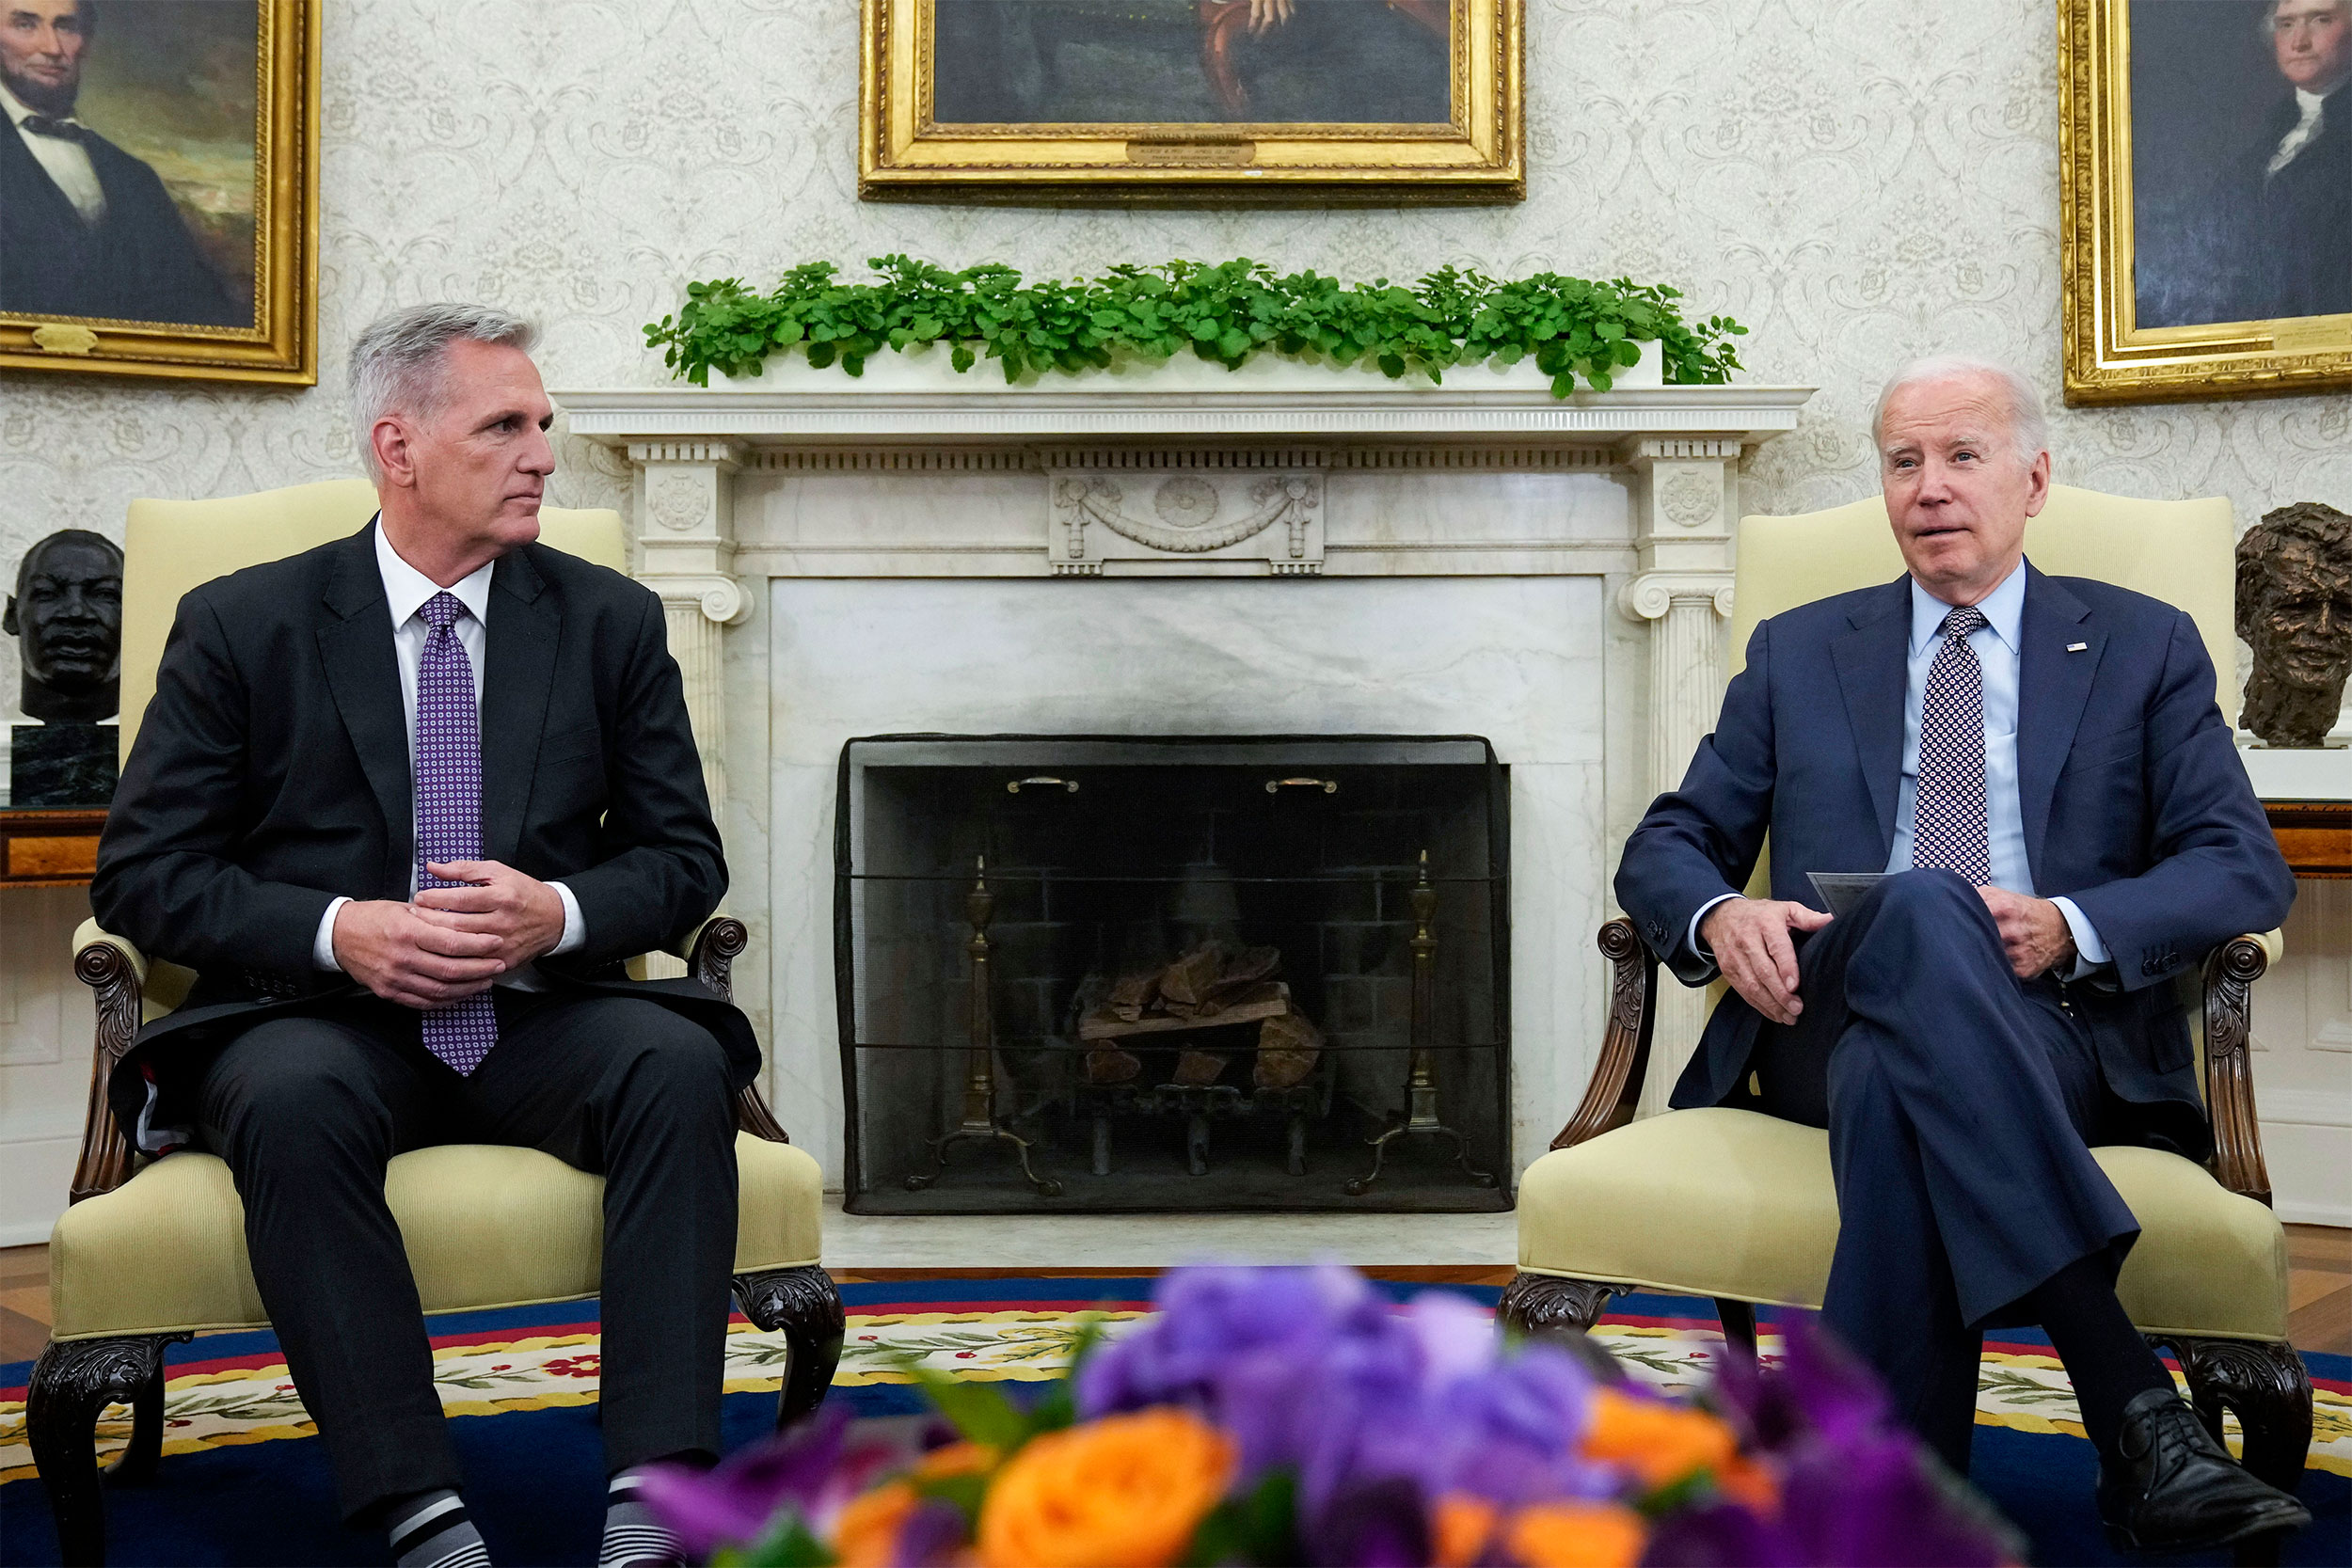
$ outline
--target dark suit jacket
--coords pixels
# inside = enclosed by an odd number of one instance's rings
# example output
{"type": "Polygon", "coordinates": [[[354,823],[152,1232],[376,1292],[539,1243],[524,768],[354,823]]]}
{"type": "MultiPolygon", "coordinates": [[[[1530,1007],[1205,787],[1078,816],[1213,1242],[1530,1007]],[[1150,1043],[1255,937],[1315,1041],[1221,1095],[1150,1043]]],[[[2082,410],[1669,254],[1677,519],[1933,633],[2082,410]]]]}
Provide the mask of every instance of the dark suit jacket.
{"type": "Polygon", "coordinates": [[[2247,279],[2250,317],[2270,319],[2352,311],[2352,84],[2331,92],[2319,132],[2298,155],[2273,177],[2266,168],[2280,141],[2298,121],[2300,110],[2292,96],[2279,107],[2239,173],[2247,206],[2239,260],[2247,279]]]}
{"type": "MultiPolygon", "coordinates": [[[[101,926],[199,974],[183,1007],[145,1028],[111,1088],[127,1127],[146,1099],[142,1066],[152,1061],[168,1098],[181,1048],[216,1043],[277,1010],[359,989],[311,965],[316,930],[332,898],[406,899],[412,874],[415,818],[404,696],[372,525],[353,537],[209,582],[183,596],[160,664],[157,685],[110,809],[90,896],[101,926]]],[[[759,1052],[743,1015],[691,980],[631,983],[618,973],[623,960],[681,940],[716,908],[727,878],[659,597],[617,573],[535,544],[501,558],[494,570],[483,672],[484,854],[544,880],[564,879],[580,903],[585,947],[537,966],[552,983],[644,995],[705,1022],[727,1048],[741,1082],[756,1071],[759,1052]]]]}
{"type": "MultiPolygon", "coordinates": [[[[2114,962],[2111,983],[2074,988],[2109,1086],[2126,1101],[2198,1113],[2158,1112],[2150,1122],[2205,1138],[2186,1020],[2173,977],[2231,936],[2276,927],[2292,905],[2295,886],[2215,701],[2215,673],[2193,620],[2169,605],[2092,579],[2048,578],[2030,567],[2022,621],[2018,731],[2019,796],[2028,863],[2040,896],[2070,896],[2104,940],[2114,962]]],[[[1909,578],[1799,607],[1756,627],[1744,671],[1727,688],[1717,730],[1703,741],[1679,789],[1660,797],[1627,843],[1614,889],[1645,942],[1687,984],[1703,984],[1716,973],[1684,941],[1692,916],[1708,899],[1744,887],[1770,830],[1772,897],[1821,908],[1806,872],[1883,872],[1892,848],[1900,775],[1911,612],[1909,578]]],[[[1677,1106],[1720,1103],[1738,1087],[1764,1019],[1734,992],[1718,1006],[1671,1101],[1677,1106]]]]}
{"type": "Polygon", "coordinates": [[[87,226],[13,127],[0,118],[0,310],[47,316],[86,317],[234,326],[249,325],[191,239],[179,210],[150,166],[92,133],[84,143],[107,200],[107,214],[97,227],[87,226]]]}

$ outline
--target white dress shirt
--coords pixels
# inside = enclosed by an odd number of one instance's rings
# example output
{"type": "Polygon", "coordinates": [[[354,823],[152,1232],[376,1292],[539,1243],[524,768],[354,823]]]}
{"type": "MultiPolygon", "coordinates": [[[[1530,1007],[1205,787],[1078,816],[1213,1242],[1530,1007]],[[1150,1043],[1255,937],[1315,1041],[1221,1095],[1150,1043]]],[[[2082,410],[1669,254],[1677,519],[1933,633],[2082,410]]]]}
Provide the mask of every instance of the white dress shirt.
{"type": "Polygon", "coordinates": [[[2327,99],[2341,83],[2341,80],[2319,93],[2297,87],[2295,93],[2300,118],[2282,138],[2266,166],[2265,178],[2278,175],[2316,138],[2324,125],[2324,111],[2327,99]]]}
{"type": "MultiPolygon", "coordinates": [[[[84,222],[93,228],[103,220],[108,207],[103,189],[86,147],[79,141],[23,130],[23,122],[37,112],[0,85],[0,109],[5,109],[12,130],[78,212],[84,222]]],[[[66,124],[80,125],[78,120],[71,117],[57,117],[66,124]]]]}
{"type": "MultiPolygon", "coordinates": [[[[417,612],[442,589],[398,555],[384,533],[379,515],[375,527],[375,553],[387,597],[404,702],[412,779],[414,774],[418,677],[429,628],[417,612]]],[[[484,675],[486,617],[495,562],[481,567],[447,589],[467,610],[452,627],[466,656],[479,704],[484,675]]],[[[571,952],[585,943],[584,921],[574,895],[563,881],[549,883],[560,898],[564,915],[563,935],[549,956],[571,952]]],[[[333,950],[333,926],[338,910],[352,899],[339,895],[326,911],[314,941],[313,962],[322,971],[341,971],[333,950]]],[[[543,985],[531,965],[499,977],[495,984],[533,990],[543,985]]],[[[411,865],[410,895],[417,891],[417,869],[411,865]]]]}
{"type": "MultiPolygon", "coordinates": [[[[1967,638],[1982,670],[1986,813],[1992,885],[2028,896],[2036,896],[2026,849],[2018,782],[2017,740],[2022,626],[2027,575],[2022,563],[1977,606],[1987,621],[1967,638]]],[[[1954,607],[1935,598],[1915,579],[1910,582],[1912,621],[1908,650],[1903,747],[1894,837],[1885,872],[1912,870],[1924,685],[1941,644],[1940,627],[1954,607]]],[[[2062,896],[2052,899],[2065,919],[2077,950],[2077,960],[2064,978],[2077,980],[2109,960],[2103,940],[2073,900],[2062,896]]],[[[1692,918],[1687,937],[1693,951],[1706,956],[1696,932],[1708,911],[1738,895],[1724,895],[1704,904],[1692,918]]]]}

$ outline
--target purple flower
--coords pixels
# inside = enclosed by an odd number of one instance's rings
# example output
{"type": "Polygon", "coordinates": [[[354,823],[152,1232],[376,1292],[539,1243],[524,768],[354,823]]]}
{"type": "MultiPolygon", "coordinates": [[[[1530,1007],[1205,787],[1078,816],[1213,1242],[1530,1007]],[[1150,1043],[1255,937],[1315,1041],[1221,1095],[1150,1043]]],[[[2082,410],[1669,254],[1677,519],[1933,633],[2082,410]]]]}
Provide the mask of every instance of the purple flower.
{"type": "Polygon", "coordinates": [[[1345,1474],[1359,1433],[1384,1421],[1409,1419],[1417,1402],[1427,1354],[1421,1340],[1362,1277],[1341,1267],[1300,1268],[1201,1267],[1176,1271],[1162,1281],[1155,1316],[1089,1356],[1078,1373],[1075,1401],[1082,1418],[1163,1403],[1194,1409],[1232,1434],[1240,1449],[1240,1480],[1245,1486],[1270,1467],[1293,1466],[1312,1501],[1322,1503],[1345,1474]]]}
{"type": "Polygon", "coordinates": [[[1738,1505],[1720,1504],[1672,1514],[1656,1523],[1642,1560],[1643,1568],[1795,1568],[1813,1560],[1797,1555],[1793,1544],[1776,1521],[1765,1519],[1738,1505]]]}
{"type": "Polygon", "coordinates": [[[1613,1467],[1585,1462],[1576,1452],[1591,1419],[1592,1379],[1573,1356],[1553,1347],[1534,1344],[1512,1358],[1432,1390],[1425,1405],[1418,1475],[1430,1499],[1459,1491],[1510,1506],[1546,1499],[1607,1497],[1618,1493],[1623,1481],[1613,1467]]]}
{"type": "Polygon", "coordinates": [[[1719,1364],[1715,1387],[1720,1401],[1758,1447],[1775,1452],[1804,1433],[1816,1434],[1832,1443],[1852,1441],[1886,1429],[1893,1417],[1888,1402],[1874,1374],[1807,1315],[1783,1321],[1784,1358],[1772,1376],[1765,1376],[1755,1357],[1735,1350],[1719,1364]]]}
{"type": "Polygon", "coordinates": [[[1692,1565],[1718,1562],[1870,1564],[1895,1568],[1989,1565],[2022,1560],[2022,1552],[1994,1514],[1941,1469],[1915,1439],[1897,1424],[1886,1397],[1871,1372],[1808,1317],[1786,1323],[1786,1362],[1768,1373],[1743,1354],[1729,1356],[1719,1373],[1716,1393],[1733,1418],[1745,1425],[1755,1445],[1777,1457],[1782,1472],[1781,1507],[1773,1517],[1742,1524],[1729,1506],[1681,1516],[1661,1525],[1645,1562],[1692,1565]]]}
{"type": "Polygon", "coordinates": [[[961,1510],[945,1499],[934,1497],[920,1501],[900,1522],[892,1554],[892,1568],[945,1568],[955,1561],[969,1534],[969,1523],[961,1510]]]}
{"type": "Polygon", "coordinates": [[[678,1538],[688,1556],[706,1557],[720,1545],[750,1543],[761,1537],[777,1513],[789,1507],[820,1534],[840,1508],[881,1472],[904,1457],[897,1447],[885,1442],[845,1442],[850,1415],[846,1405],[821,1411],[799,1428],[746,1448],[707,1472],[678,1465],[657,1465],[645,1468],[643,1500],[678,1538]]]}

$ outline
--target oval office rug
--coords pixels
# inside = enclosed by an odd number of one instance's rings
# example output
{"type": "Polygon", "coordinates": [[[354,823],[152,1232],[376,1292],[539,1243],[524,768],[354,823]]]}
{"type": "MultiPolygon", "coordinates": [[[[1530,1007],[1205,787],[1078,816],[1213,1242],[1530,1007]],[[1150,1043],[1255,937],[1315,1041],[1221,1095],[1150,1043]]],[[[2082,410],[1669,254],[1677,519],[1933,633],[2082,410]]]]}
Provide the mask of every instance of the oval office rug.
{"type": "MultiPolygon", "coordinates": [[[[204,1336],[168,1354],[165,1457],[152,1484],[109,1489],[110,1560],[117,1564],[381,1564],[382,1539],[337,1524],[326,1465],[268,1333],[204,1336]]],[[[438,1317],[432,1322],[437,1384],[469,1479],[468,1502],[500,1564],[593,1562],[603,1478],[596,1410],[599,1358],[594,1302],[438,1317]]],[[[862,1415],[900,1415],[922,1407],[898,1363],[904,1356],[964,1379],[1044,1383],[1065,1369],[1084,1314],[1103,1313],[1111,1333],[1149,1312],[1152,1277],[1128,1276],[955,1278],[843,1285],[848,1338],[831,1397],[862,1415]]],[[[2065,1374],[2041,1337],[2020,1331],[1986,1344],[1972,1478],[2031,1539],[2036,1563],[2123,1562],[2106,1547],[2090,1508],[2096,1456],[2082,1436],[2065,1374]]],[[[2352,1562],[2352,1357],[2307,1354],[2316,1389],[2314,1444],[2301,1494],[2316,1522],[2287,1547],[2285,1563],[2352,1562]]],[[[1621,1299],[1596,1333],[1639,1379],[1671,1388],[1704,1383],[1724,1344],[1708,1302],[1636,1294],[1621,1299]]],[[[0,1366],[0,1563],[32,1565],[59,1560],[46,1504],[24,1445],[24,1399],[29,1363],[0,1366]]],[[[730,1339],[723,1430],[729,1448],[755,1440],[772,1422],[783,1341],[737,1318],[730,1339]]],[[[1454,1290],[1492,1307],[1496,1289],[1382,1283],[1399,1300],[1423,1289],[1454,1290]]],[[[123,1442],[128,1420],[102,1426],[102,1455],[123,1442]]],[[[1761,1346],[1769,1358],[1778,1340],[1768,1321],[1761,1346]]]]}

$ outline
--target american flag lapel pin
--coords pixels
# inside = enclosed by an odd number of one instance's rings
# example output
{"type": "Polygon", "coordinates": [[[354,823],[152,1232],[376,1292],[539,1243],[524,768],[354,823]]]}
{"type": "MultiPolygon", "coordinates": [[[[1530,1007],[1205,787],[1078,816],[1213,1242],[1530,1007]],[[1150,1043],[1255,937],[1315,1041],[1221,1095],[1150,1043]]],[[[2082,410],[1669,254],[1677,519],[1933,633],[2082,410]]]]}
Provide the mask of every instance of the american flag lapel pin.
{"type": "Polygon", "coordinates": [[[2070,653],[2087,651],[2089,646],[2087,642],[2077,641],[2067,645],[2066,651],[2070,653]]]}

